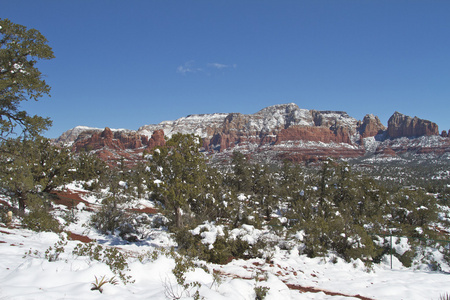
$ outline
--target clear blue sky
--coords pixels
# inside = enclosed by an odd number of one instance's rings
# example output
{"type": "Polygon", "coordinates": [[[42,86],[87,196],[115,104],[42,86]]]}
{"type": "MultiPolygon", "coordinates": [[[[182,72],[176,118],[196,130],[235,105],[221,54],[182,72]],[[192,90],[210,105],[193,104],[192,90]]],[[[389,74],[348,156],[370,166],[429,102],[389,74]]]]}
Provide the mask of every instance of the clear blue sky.
{"type": "Polygon", "coordinates": [[[52,88],[52,97],[23,106],[31,113],[50,117],[54,123],[46,136],[56,137],[66,130],[79,125],[98,127],[137,129],[141,126],[179,118],[191,114],[226,112],[254,113],[266,106],[294,102],[301,108],[323,110],[341,110],[360,120],[368,113],[377,114],[385,125],[394,111],[430,120],[438,124],[440,131],[450,129],[450,0],[444,0],[315,0],[305,1],[187,0],[173,1],[151,0],[94,0],[0,0],[0,17],[38,30],[46,36],[57,58],[42,62],[38,65],[52,88]]]}

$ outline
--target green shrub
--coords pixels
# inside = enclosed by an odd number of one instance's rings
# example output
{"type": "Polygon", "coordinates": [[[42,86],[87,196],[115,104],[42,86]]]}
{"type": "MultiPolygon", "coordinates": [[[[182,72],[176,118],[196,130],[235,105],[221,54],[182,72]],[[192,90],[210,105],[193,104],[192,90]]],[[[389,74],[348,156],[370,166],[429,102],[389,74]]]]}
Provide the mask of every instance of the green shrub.
{"type": "Polygon", "coordinates": [[[200,235],[194,235],[186,228],[176,230],[175,239],[178,245],[178,250],[183,254],[192,257],[196,257],[204,261],[220,264],[224,264],[234,258],[252,258],[251,254],[256,253],[256,248],[251,251],[252,249],[248,243],[239,238],[234,239],[229,237],[228,231],[224,228],[224,236],[218,235],[210,250],[209,246],[202,243],[200,235]]]}
{"type": "Polygon", "coordinates": [[[57,232],[61,232],[61,228],[60,224],[49,211],[50,207],[50,203],[41,198],[37,196],[33,195],[33,197],[30,197],[28,207],[30,212],[24,216],[22,220],[23,225],[31,230],[40,232],[43,231],[57,232]]]}
{"type": "Polygon", "coordinates": [[[59,241],[55,243],[53,247],[51,245],[45,252],[45,258],[50,262],[56,261],[58,260],[60,255],[65,252],[65,248],[63,247],[67,246],[67,240],[63,236],[59,241]]]}
{"type": "Polygon", "coordinates": [[[91,220],[91,225],[103,233],[109,233],[114,234],[115,230],[125,221],[125,213],[124,209],[120,205],[122,201],[117,197],[110,197],[103,200],[101,208],[96,213],[92,215],[91,220]]]}
{"type": "Polygon", "coordinates": [[[268,287],[259,286],[255,286],[254,290],[255,292],[255,300],[261,300],[265,299],[270,288],[268,287]]]}
{"type": "Polygon", "coordinates": [[[183,289],[180,292],[177,288],[173,288],[172,284],[168,278],[163,282],[166,297],[170,299],[178,299],[186,297],[196,299],[194,300],[205,299],[200,296],[199,290],[201,285],[198,281],[190,282],[186,282],[186,274],[187,272],[195,270],[196,266],[194,262],[189,258],[185,256],[173,253],[168,253],[173,257],[175,261],[175,267],[171,270],[176,279],[178,285],[183,289]]]}
{"type": "Polygon", "coordinates": [[[396,256],[402,264],[404,266],[408,268],[411,267],[415,255],[414,251],[410,250],[404,252],[401,256],[397,255],[396,256]]]}
{"type": "Polygon", "coordinates": [[[96,260],[107,264],[113,273],[119,276],[123,283],[125,284],[134,282],[130,276],[125,274],[125,272],[130,270],[129,269],[127,261],[127,257],[115,247],[105,247],[101,245],[100,245],[93,242],[85,244],[78,244],[73,251],[73,255],[82,256],[87,256],[92,260],[96,260]]]}
{"type": "Polygon", "coordinates": [[[114,234],[118,233],[122,239],[132,242],[139,240],[141,238],[145,238],[144,233],[142,230],[143,226],[150,226],[151,220],[146,214],[139,214],[127,211],[125,205],[126,198],[120,195],[112,196],[107,198],[102,201],[102,206],[96,213],[91,216],[90,225],[97,229],[102,233],[107,234],[114,234]]]}

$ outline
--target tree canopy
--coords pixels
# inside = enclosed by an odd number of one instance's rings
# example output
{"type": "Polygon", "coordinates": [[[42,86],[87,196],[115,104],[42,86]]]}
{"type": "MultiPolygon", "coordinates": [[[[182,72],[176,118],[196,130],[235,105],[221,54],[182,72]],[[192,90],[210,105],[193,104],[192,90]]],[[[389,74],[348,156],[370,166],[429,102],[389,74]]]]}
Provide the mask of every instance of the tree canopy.
{"type": "Polygon", "coordinates": [[[189,210],[189,206],[194,203],[199,195],[206,176],[206,163],[205,159],[198,149],[200,144],[199,138],[193,135],[179,134],[174,134],[167,142],[165,146],[156,148],[152,153],[149,163],[153,178],[149,181],[154,193],[154,198],[162,202],[166,209],[173,211],[175,227],[179,228],[183,226],[182,209],[189,210]]]}
{"type": "Polygon", "coordinates": [[[52,48],[47,44],[47,40],[38,30],[32,29],[27,29],[24,25],[15,24],[7,19],[0,19],[0,138],[4,139],[13,132],[18,125],[21,129],[21,133],[28,133],[35,136],[52,125],[50,119],[35,115],[31,116],[25,111],[20,109],[20,105],[22,101],[34,100],[36,101],[44,95],[50,93],[50,87],[43,78],[43,75],[36,66],[38,61],[43,59],[48,60],[54,58],[52,48]]]}

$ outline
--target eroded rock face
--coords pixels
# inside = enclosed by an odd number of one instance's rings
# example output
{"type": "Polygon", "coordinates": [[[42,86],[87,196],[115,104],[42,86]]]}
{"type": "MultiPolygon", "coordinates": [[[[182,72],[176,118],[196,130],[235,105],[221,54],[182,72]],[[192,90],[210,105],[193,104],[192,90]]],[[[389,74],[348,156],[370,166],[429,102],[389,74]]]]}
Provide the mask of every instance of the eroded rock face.
{"type": "Polygon", "coordinates": [[[156,130],[150,139],[145,135],[141,135],[134,131],[120,130],[114,130],[114,131],[107,127],[102,131],[94,131],[82,132],[74,142],[72,148],[74,152],[87,151],[94,151],[99,158],[105,161],[110,165],[113,166],[123,162],[128,165],[133,165],[142,159],[142,153],[146,150],[165,145],[164,130],[156,130]]]}
{"type": "Polygon", "coordinates": [[[265,145],[278,144],[284,141],[291,140],[304,140],[340,143],[352,143],[351,138],[356,132],[357,121],[344,112],[328,111],[319,111],[300,109],[296,104],[287,104],[283,105],[277,105],[265,108],[252,115],[245,115],[237,113],[228,114],[225,118],[221,126],[216,126],[214,136],[208,137],[204,146],[209,151],[215,149],[221,152],[235,147],[253,144],[259,147],[265,145]]]}
{"type": "Polygon", "coordinates": [[[438,126],[434,123],[430,121],[421,119],[417,117],[413,118],[405,115],[398,112],[395,112],[388,121],[388,133],[389,137],[393,138],[406,137],[417,137],[424,136],[439,135],[438,126]]]}
{"type": "Polygon", "coordinates": [[[365,138],[375,136],[382,133],[386,130],[386,127],[381,123],[380,119],[372,114],[368,114],[363,118],[362,122],[358,122],[358,130],[361,136],[361,138],[365,138]]]}
{"type": "Polygon", "coordinates": [[[147,149],[152,149],[159,146],[164,146],[166,141],[165,140],[164,135],[164,131],[161,129],[159,129],[154,132],[151,137],[147,144],[147,149]]]}
{"type": "Polygon", "coordinates": [[[149,141],[147,136],[140,135],[134,132],[117,131],[113,132],[110,128],[106,127],[102,132],[93,132],[90,136],[86,136],[86,132],[84,132],[74,141],[73,148],[76,153],[82,150],[89,151],[94,150],[98,150],[105,147],[116,150],[135,149],[143,147],[148,145],[149,141]]]}
{"type": "Polygon", "coordinates": [[[333,131],[326,127],[314,127],[294,126],[289,127],[289,128],[281,130],[277,136],[275,143],[277,145],[287,141],[308,141],[328,143],[346,143],[351,144],[351,142],[348,131],[341,127],[335,131],[333,131]]]}

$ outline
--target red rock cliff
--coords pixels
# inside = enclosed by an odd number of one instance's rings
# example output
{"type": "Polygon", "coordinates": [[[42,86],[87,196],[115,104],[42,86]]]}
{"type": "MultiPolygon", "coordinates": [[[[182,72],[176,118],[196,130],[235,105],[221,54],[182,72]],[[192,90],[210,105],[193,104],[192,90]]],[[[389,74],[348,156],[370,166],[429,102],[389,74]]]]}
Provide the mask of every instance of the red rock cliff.
{"type": "Polygon", "coordinates": [[[424,136],[439,135],[438,127],[437,124],[427,120],[420,119],[417,117],[413,118],[402,114],[398,112],[395,112],[388,121],[388,133],[389,137],[393,138],[404,137],[415,137],[424,136]]]}
{"type": "Polygon", "coordinates": [[[348,133],[344,128],[340,128],[335,132],[325,127],[316,127],[296,126],[292,126],[288,128],[281,130],[277,136],[275,143],[277,145],[285,141],[309,141],[329,143],[331,142],[338,143],[351,143],[350,138],[348,133]]]}
{"type": "Polygon", "coordinates": [[[381,133],[386,130],[386,128],[381,122],[378,117],[370,114],[369,114],[364,117],[362,122],[358,122],[358,130],[361,136],[361,138],[365,138],[375,136],[381,133]]]}

